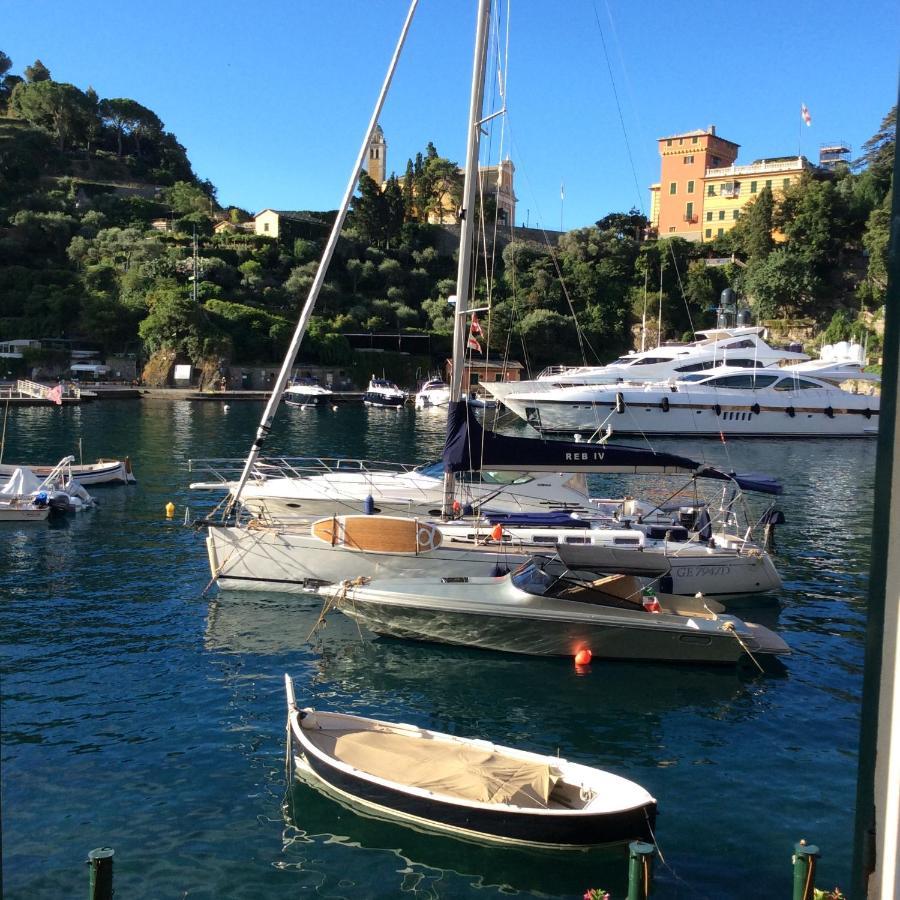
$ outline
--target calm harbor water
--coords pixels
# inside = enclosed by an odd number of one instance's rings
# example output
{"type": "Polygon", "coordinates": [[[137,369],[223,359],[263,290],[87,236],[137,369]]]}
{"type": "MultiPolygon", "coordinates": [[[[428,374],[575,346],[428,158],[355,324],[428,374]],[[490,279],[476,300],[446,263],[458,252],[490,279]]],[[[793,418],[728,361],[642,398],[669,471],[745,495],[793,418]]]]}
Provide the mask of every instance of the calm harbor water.
{"type": "MultiPolygon", "coordinates": [[[[318,615],[317,598],[255,593],[203,595],[210,577],[202,537],[182,522],[206,512],[210,500],[189,491],[188,458],[245,455],[263,407],[258,404],[147,401],[104,401],[74,409],[11,410],[3,461],[52,462],[82,445],[85,459],[131,455],[139,484],[93,489],[100,508],[48,524],[0,525],[0,633],[2,640],[2,823],[4,897],[67,898],[87,890],[86,854],[97,846],[114,847],[116,894],[125,897],[424,897],[511,896],[580,897],[589,886],[625,895],[626,864],[622,852],[551,853],[490,849],[363,818],[301,786],[287,790],[284,768],[284,671],[293,675],[301,702],[482,737],[611,769],[646,786],[659,800],[656,898],[785,896],[790,891],[792,846],[801,837],[821,847],[818,886],[847,885],[850,866],[875,447],[874,441],[765,441],[694,444],[658,441],[657,446],[779,476],[786,484],[777,558],[786,586],[776,599],[743,607],[739,614],[777,629],[794,649],[783,674],[760,677],[749,671],[597,662],[580,675],[570,663],[371,638],[338,614],[311,644],[306,639],[318,615]],[[177,504],[173,522],[163,516],[168,501],[177,504]]],[[[424,461],[440,454],[444,424],[440,414],[345,407],[333,411],[281,409],[266,452],[424,461]]],[[[597,483],[597,493],[662,491],[661,484],[645,477],[636,491],[623,480],[597,483]]]]}

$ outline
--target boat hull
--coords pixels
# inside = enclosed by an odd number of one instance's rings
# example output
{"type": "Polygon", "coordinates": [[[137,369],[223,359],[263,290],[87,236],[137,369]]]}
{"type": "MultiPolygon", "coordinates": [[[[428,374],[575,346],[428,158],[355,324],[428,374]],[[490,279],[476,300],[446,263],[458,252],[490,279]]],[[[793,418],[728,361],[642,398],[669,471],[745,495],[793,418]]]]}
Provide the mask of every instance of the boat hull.
{"type": "Polygon", "coordinates": [[[559,399],[558,394],[510,395],[503,400],[507,407],[544,434],[588,434],[608,425],[615,434],[677,435],[695,437],[745,436],[764,437],[860,437],[877,435],[879,418],[878,399],[855,395],[811,397],[819,391],[802,391],[803,396],[786,396],[778,401],[712,392],[691,394],[690,390],[668,391],[615,391],[611,387],[607,392],[581,393],[568,399],[559,399]]]}
{"type": "Polygon", "coordinates": [[[312,536],[307,529],[256,529],[210,526],[207,535],[207,549],[212,573],[222,590],[257,590],[287,592],[302,592],[317,584],[334,583],[348,578],[392,576],[423,576],[438,573],[456,576],[490,576],[516,567],[527,559],[527,554],[509,552],[504,548],[480,548],[458,549],[442,546],[425,553],[399,553],[355,551],[332,545],[312,536]]]}
{"type": "Polygon", "coordinates": [[[304,754],[302,744],[292,735],[292,753],[296,777],[349,806],[409,825],[450,834],[466,839],[515,845],[552,848],[571,848],[611,844],[634,840],[652,841],[656,814],[656,804],[621,811],[567,817],[511,812],[504,810],[478,809],[458,804],[443,803],[437,798],[426,798],[349,774],[312,754],[304,754]]]}
{"type": "MultiPolygon", "coordinates": [[[[566,616],[555,614],[540,615],[523,608],[504,609],[487,603],[471,604],[465,608],[444,602],[429,603],[426,599],[408,598],[406,602],[393,602],[384,598],[363,596],[363,592],[351,589],[338,605],[342,612],[379,635],[530,655],[572,657],[582,649],[589,649],[595,658],[710,664],[736,664],[746,653],[732,633],[722,632],[715,634],[668,627],[661,621],[637,628],[596,615],[566,616]]],[[[755,625],[763,639],[778,637],[755,625]]]]}
{"type": "MultiPolygon", "coordinates": [[[[228,526],[209,526],[207,536],[207,548],[211,573],[222,590],[250,590],[301,592],[317,584],[336,583],[348,578],[441,575],[461,577],[492,576],[514,568],[528,559],[529,553],[553,550],[545,545],[511,547],[494,543],[478,546],[445,540],[440,546],[425,553],[398,553],[352,550],[325,542],[311,535],[308,527],[298,526],[286,528],[239,528],[228,526]]],[[[760,552],[712,554],[700,548],[666,555],[634,552],[635,560],[660,557],[669,567],[667,592],[688,596],[698,593],[719,600],[777,590],[782,582],[769,556],[760,552]]]]}

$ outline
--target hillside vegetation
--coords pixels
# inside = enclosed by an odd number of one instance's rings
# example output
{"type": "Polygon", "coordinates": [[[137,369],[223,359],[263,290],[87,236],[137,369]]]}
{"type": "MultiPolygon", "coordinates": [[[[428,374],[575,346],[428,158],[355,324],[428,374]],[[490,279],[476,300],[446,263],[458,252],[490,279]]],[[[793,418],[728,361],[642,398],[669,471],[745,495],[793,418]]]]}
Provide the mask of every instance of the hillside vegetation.
{"type": "MultiPolygon", "coordinates": [[[[216,221],[247,222],[249,212],[219,204],[215,186],[194,174],[186,151],[156,113],[130,98],[100,98],[92,89],[56,82],[40,60],[13,75],[11,60],[0,53],[0,339],[62,337],[90,342],[106,353],[132,353],[143,359],[160,350],[196,364],[213,357],[242,364],[270,364],[282,357],[313,278],[334,213],[309,212],[287,237],[277,240],[244,232],[212,234],[216,221]],[[193,235],[198,239],[197,280],[194,284],[193,235]],[[164,232],[150,224],[166,221],[164,232]]],[[[647,221],[635,211],[605,215],[593,226],[562,234],[557,246],[518,241],[504,222],[477,263],[476,303],[493,308],[484,336],[491,348],[538,368],[544,364],[607,361],[633,345],[635,328],[648,301],[653,322],[661,294],[663,337],[680,338],[685,332],[708,325],[722,289],[730,285],[761,319],[812,320],[833,339],[861,333],[877,318],[884,301],[896,110],[889,112],[853,168],[809,177],[778,200],[764,190],[734,229],[712,245],[646,238],[647,221]],[[733,256],[738,263],[709,268],[705,258],[733,256]]],[[[429,145],[381,190],[364,174],[301,353],[304,361],[347,366],[353,355],[345,333],[427,331],[434,354],[446,354],[454,316],[446,299],[455,292],[456,264],[445,227],[427,223],[457,205],[462,187],[458,166],[429,145]]],[[[481,211],[490,233],[494,230],[494,209],[481,211]]]]}

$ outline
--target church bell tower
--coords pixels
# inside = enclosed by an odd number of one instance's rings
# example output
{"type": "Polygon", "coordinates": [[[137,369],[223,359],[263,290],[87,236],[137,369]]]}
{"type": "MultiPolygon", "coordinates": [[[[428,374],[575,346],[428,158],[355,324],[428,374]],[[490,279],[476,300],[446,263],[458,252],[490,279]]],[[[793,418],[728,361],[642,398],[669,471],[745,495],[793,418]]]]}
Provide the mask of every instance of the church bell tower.
{"type": "Polygon", "coordinates": [[[387,146],[381,126],[376,124],[369,143],[368,154],[366,165],[367,174],[380,188],[386,179],[386,154],[387,146]]]}

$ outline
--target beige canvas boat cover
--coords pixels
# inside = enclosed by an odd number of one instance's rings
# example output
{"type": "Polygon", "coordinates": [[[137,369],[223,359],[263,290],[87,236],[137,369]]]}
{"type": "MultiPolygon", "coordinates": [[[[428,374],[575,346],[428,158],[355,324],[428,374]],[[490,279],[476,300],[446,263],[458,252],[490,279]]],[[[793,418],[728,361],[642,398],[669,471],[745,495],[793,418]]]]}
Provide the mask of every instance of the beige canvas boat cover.
{"type": "Polygon", "coordinates": [[[547,808],[549,796],[558,779],[547,764],[538,764],[502,755],[495,751],[448,741],[437,740],[420,734],[408,734],[387,730],[321,730],[304,727],[304,732],[313,743],[325,753],[361,771],[393,782],[471,801],[508,804],[529,808],[547,808]]]}

